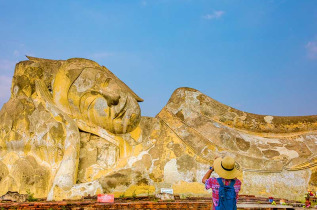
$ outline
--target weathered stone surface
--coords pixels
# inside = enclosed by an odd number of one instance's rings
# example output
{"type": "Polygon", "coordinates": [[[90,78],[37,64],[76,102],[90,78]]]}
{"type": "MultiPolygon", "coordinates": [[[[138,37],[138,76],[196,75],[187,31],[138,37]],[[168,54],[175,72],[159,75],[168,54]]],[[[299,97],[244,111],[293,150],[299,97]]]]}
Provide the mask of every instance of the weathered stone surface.
{"type": "Polygon", "coordinates": [[[1,161],[0,165],[2,169],[0,187],[0,193],[4,194],[8,190],[17,191],[21,193],[31,190],[38,197],[48,197],[48,199],[60,199],[73,196],[74,186],[77,182],[95,181],[96,177],[90,178],[92,174],[106,171],[112,168],[116,163],[119,157],[124,157],[129,155],[130,144],[124,139],[116,135],[130,132],[138,126],[141,118],[138,102],[143,100],[107,69],[90,60],[76,58],[63,61],[42,59],[29,57],[29,60],[17,63],[11,89],[12,94],[10,100],[5,104],[0,112],[0,133],[1,161]],[[86,138],[84,134],[89,134],[86,138]]]}
{"type": "Polygon", "coordinates": [[[27,194],[19,194],[18,192],[14,192],[8,191],[4,196],[3,194],[0,198],[0,201],[5,201],[20,202],[25,202],[27,200],[28,196],[27,194]]]}
{"type": "Polygon", "coordinates": [[[222,104],[212,99],[196,90],[188,88],[180,88],[175,91],[167,104],[157,116],[160,119],[166,123],[186,144],[191,146],[196,155],[204,159],[211,160],[211,156],[217,156],[226,154],[235,157],[243,170],[243,174],[239,177],[243,180],[242,193],[249,194],[272,196],[281,197],[285,196],[292,199],[299,199],[308,189],[316,190],[315,175],[317,168],[316,148],[317,142],[317,116],[293,117],[283,117],[256,115],[240,111],[222,104]],[[205,150],[203,145],[208,148],[211,153],[205,150]]]}
{"type": "Polygon", "coordinates": [[[172,201],[170,200],[174,200],[174,195],[166,193],[159,193],[155,195],[156,198],[162,200],[166,201],[167,200],[172,201]]]}
{"type": "Polygon", "coordinates": [[[201,183],[202,178],[216,156],[231,155],[238,160],[242,172],[239,178],[242,179],[242,193],[257,195],[301,199],[307,189],[317,190],[316,178],[317,168],[317,116],[293,117],[283,117],[256,115],[240,111],[222,104],[192,88],[179,88],[172,95],[168,103],[155,118],[142,117],[138,103],[143,101],[110,71],[94,62],[86,59],[75,58],[67,60],[50,60],[30,57],[28,61],[23,61],[17,64],[12,84],[10,100],[4,105],[0,113],[0,194],[4,194],[8,191],[17,191],[24,194],[28,189],[37,197],[46,197],[50,200],[73,199],[100,193],[113,193],[117,196],[154,195],[160,192],[160,188],[172,188],[175,194],[202,196],[209,194],[201,183]]]}

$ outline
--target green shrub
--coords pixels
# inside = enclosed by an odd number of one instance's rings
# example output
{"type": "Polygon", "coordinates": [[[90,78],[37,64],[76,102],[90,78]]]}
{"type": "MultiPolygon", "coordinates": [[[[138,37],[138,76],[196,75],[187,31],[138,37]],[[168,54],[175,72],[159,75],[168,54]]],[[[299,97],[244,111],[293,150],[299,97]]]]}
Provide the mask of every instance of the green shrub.
{"type": "Polygon", "coordinates": [[[132,197],[135,198],[137,197],[135,191],[137,190],[134,190],[133,194],[132,192],[132,197]]]}
{"type": "Polygon", "coordinates": [[[30,190],[27,190],[26,192],[28,196],[27,201],[32,202],[39,200],[35,198],[33,193],[30,192],[30,190]]]}

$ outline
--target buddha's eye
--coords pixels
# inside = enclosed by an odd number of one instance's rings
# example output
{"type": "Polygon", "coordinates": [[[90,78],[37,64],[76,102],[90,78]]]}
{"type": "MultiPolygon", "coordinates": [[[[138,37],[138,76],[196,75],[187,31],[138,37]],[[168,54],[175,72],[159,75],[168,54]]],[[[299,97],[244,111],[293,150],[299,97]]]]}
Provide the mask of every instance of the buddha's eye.
{"type": "Polygon", "coordinates": [[[101,88],[102,89],[104,89],[108,87],[111,80],[111,78],[107,78],[99,81],[101,82],[100,83],[97,81],[97,85],[99,83],[101,88]]]}
{"type": "Polygon", "coordinates": [[[101,73],[97,73],[95,78],[96,82],[97,85],[98,83],[101,87],[102,88],[106,88],[109,84],[112,79],[111,77],[107,77],[106,75],[101,73]]]}
{"type": "Polygon", "coordinates": [[[96,75],[96,80],[100,79],[101,75],[102,74],[98,73],[96,75]]]}
{"type": "Polygon", "coordinates": [[[91,91],[92,96],[93,95],[96,95],[101,94],[99,92],[95,91],[91,91]]]}

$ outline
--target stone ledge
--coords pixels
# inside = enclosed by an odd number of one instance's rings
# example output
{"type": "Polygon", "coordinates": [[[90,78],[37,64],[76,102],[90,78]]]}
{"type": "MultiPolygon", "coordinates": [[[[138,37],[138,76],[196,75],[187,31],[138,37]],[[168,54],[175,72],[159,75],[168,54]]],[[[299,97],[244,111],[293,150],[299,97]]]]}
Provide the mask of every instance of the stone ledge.
{"type": "MultiPolygon", "coordinates": [[[[104,203],[99,203],[95,201],[70,201],[48,202],[32,202],[16,203],[12,202],[4,203],[0,203],[0,209],[32,209],[36,210],[43,209],[87,209],[91,210],[96,209],[147,209],[151,210],[160,209],[193,209],[210,210],[212,206],[211,201],[196,201],[188,200],[186,201],[174,201],[168,202],[158,201],[140,201],[130,202],[122,203],[124,202],[104,203]]],[[[241,203],[237,205],[238,209],[247,209],[251,210],[256,209],[268,210],[279,209],[297,209],[292,206],[288,205],[279,205],[261,204],[257,204],[241,203]]]]}

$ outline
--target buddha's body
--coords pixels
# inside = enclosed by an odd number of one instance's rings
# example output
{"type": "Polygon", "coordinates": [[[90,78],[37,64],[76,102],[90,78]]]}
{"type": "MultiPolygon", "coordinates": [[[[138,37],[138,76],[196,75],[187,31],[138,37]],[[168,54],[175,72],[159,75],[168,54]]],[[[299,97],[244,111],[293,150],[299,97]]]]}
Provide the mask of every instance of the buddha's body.
{"type": "Polygon", "coordinates": [[[295,117],[277,117],[256,115],[240,111],[224,105],[193,89],[181,88],[176,90],[167,104],[155,118],[141,117],[138,102],[143,101],[138,96],[108,70],[92,61],[84,59],[71,59],[63,61],[30,58],[30,61],[23,61],[17,65],[13,81],[11,98],[0,111],[0,142],[1,146],[0,179],[0,195],[10,190],[25,193],[28,189],[38,197],[47,197],[51,199],[77,198],[83,195],[112,192],[117,195],[148,194],[159,192],[162,187],[173,188],[175,194],[189,194],[202,195],[208,193],[199,181],[215,156],[229,154],[237,159],[243,172],[240,177],[243,181],[242,189],[244,194],[267,195],[297,199],[308,189],[315,190],[317,185],[317,116],[295,117]]]}

